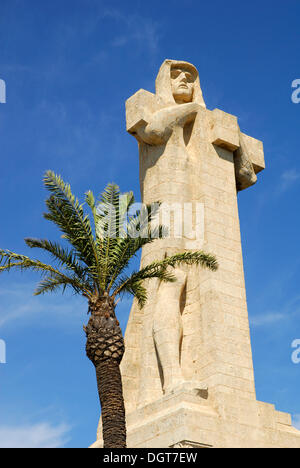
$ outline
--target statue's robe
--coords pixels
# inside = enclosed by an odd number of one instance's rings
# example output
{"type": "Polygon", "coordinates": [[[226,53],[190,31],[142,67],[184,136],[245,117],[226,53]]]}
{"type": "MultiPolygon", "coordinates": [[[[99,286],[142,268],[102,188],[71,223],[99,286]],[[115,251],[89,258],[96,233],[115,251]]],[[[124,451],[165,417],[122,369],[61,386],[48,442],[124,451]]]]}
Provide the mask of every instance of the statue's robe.
{"type": "MultiPolygon", "coordinates": [[[[203,250],[215,254],[220,265],[217,272],[211,272],[195,266],[180,268],[186,275],[184,291],[180,298],[183,328],[180,362],[184,379],[213,390],[226,385],[226,379],[233,379],[237,391],[241,390],[241,378],[243,378],[243,391],[255,397],[255,393],[244,280],[237,200],[237,191],[246,188],[256,182],[256,174],[264,168],[262,143],[241,133],[236,118],[217,109],[210,111],[206,109],[202,94],[197,70],[190,63],[165,60],[159,72],[156,82],[156,95],[141,89],[126,101],[127,131],[137,138],[139,145],[140,183],[143,202],[148,204],[156,201],[181,204],[192,203],[194,219],[197,204],[204,204],[204,225],[196,227],[203,235],[194,240],[187,237],[159,239],[143,247],[141,266],[168,255],[189,250],[203,250]],[[172,65],[184,66],[197,74],[194,86],[193,101],[199,104],[196,117],[183,127],[179,124],[174,126],[169,139],[161,144],[149,144],[140,137],[138,129],[147,125],[157,110],[171,108],[176,105],[172,94],[170,80],[170,70],[172,65]],[[239,371],[232,375],[227,369],[235,359],[237,346],[241,357],[239,371]],[[224,366],[216,366],[215,362],[224,362],[224,366]]],[[[137,301],[133,302],[125,337],[126,351],[121,365],[126,411],[130,412],[163,396],[163,375],[153,338],[153,312],[157,304],[158,281],[151,280],[148,284],[148,302],[142,311],[138,308],[137,301]]],[[[179,287],[175,282],[173,288],[179,287]]]]}

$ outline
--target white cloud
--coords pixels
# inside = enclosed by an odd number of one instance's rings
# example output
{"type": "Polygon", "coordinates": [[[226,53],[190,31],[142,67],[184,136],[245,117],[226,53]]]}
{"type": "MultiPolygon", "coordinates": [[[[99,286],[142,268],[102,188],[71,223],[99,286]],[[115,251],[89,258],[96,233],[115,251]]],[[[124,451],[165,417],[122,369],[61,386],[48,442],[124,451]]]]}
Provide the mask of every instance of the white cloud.
{"type": "Polygon", "coordinates": [[[300,430],[300,414],[296,414],[292,415],[292,424],[296,429],[300,430]]]}
{"type": "MultiPolygon", "coordinates": [[[[69,293],[62,294],[58,293],[53,295],[49,294],[42,296],[33,296],[33,292],[38,281],[33,282],[19,283],[8,283],[0,289],[0,328],[4,326],[19,327],[30,326],[33,322],[40,325],[45,324],[57,327],[61,327],[71,333],[75,330],[82,329],[82,324],[88,322],[88,305],[85,298],[69,293]]],[[[119,320],[121,324],[122,329],[125,330],[129,312],[131,308],[132,301],[132,297],[126,296],[118,303],[116,311],[119,320]]]]}
{"type": "Polygon", "coordinates": [[[59,448],[64,446],[70,439],[68,435],[71,427],[63,423],[59,425],[55,426],[47,422],[43,422],[38,424],[25,426],[0,426],[0,448],[59,448]]]}
{"type": "Polygon", "coordinates": [[[284,171],[281,176],[281,184],[280,188],[282,192],[283,191],[291,187],[294,183],[300,179],[300,172],[294,169],[291,169],[284,171]]]}
{"type": "Polygon", "coordinates": [[[266,326],[279,322],[285,321],[291,323],[292,320],[299,320],[300,312],[300,295],[296,294],[288,299],[286,297],[284,303],[281,299],[281,295],[285,297],[287,284],[290,284],[299,267],[299,261],[295,261],[295,265],[288,271],[280,271],[281,277],[274,277],[264,289],[264,293],[259,297],[256,298],[259,305],[259,310],[263,310],[261,314],[256,313],[255,315],[249,314],[249,319],[250,323],[253,327],[266,326]],[[274,302],[274,290],[279,294],[276,296],[277,308],[273,310],[268,309],[269,303],[273,300],[274,302]],[[265,303],[267,307],[264,307],[265,303]],[[263,312],[265,308],[266,312],[263,312]]]}
{"type": "Polygon", "coordinates": [[[285,314],[279,313],[266,313],[268,314],[257,315],[259,316],[250,317],[250,324],[255,327],[272,324],[272,323],[277,322],[284,319],[285,318],[285,314]]]}
{"type": "Polygon", "coordinates": [[[77,326],[77,319],[86,319],[87,303],[83,298],[67,294],[63,295],[58,293],[57,295],[33,296],[33,292],[38,281],[34,282],[18,283],[14,282],[0,289],[0,327],[9,324],[16,324],[20,325],[20,321],[25,324],[30,324],[34,320],[40,320],[45,321],[46,315],[48,321],[60,325],[64,325],[66,320],[72,317],[73,321],[69,321],[77,326]]]}
{"type": "Polygon", "coordinates": [[[151,55],[155,55],[159,49],[160,29],[160,24],[152,19],[148,17],[141,16],[137,14],[125,14],[116,9],[106,9],[101,16],[104,18],[110,18],[124,27],[124,32],[121,34],[115,37],[111,44],[114,47],[122,47],[126,45],[130,42],[141,45],[143,53],[147,48],[151,55]]]}

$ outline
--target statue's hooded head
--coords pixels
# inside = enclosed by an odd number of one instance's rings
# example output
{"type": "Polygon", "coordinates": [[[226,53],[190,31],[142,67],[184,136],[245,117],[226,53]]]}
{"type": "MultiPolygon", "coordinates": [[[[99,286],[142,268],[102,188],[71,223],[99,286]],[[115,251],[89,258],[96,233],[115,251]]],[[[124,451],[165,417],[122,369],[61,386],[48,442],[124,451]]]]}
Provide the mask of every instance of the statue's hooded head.
{"type": "Polygon", "coordinates": [[[187,62],[166,59],[162,64],[156,79],[156,95],[160,97],[165,102],[179,103],[196,102],[205,108],[206,107],[204,102],[200,85],[199,77],[197,69],[191,64],[187,62]]]}

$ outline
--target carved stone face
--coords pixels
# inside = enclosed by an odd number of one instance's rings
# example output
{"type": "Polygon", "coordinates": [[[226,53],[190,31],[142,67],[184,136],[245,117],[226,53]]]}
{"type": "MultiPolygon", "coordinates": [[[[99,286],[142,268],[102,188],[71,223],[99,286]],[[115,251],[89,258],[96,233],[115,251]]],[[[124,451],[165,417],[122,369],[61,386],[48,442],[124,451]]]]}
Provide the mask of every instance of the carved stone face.
{"type": "Polygon", "coordinates": [[[176,67],[171,67],[171,85],[173,96],[175,100],[178,104],[192,102],[195,77],[193,75],[190,71],[184,68],[176,67]]]}

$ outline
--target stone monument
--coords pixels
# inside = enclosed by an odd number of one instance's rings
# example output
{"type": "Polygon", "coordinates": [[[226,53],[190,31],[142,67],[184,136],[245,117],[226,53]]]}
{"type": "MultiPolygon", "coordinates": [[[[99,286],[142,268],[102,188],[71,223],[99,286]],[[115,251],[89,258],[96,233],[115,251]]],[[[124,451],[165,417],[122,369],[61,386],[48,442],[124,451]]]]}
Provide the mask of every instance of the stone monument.
{"type": "MultiPolygon", "coordinates": [[[[191,216],[195,215],[195,206],[201,204],[204,208],[203,235],[192,240],[187,236],[170,236],[147,245],[143,248],[141,266],[168,255],[187,250],[205,250],[216,255],[219,265],[218,272],[211,272],[196,266],[175,269],[177,283],[148,282],[148,303],[142,310],[133,302],[125,337],[126,351],[121,366],[127,419],[128,447],[300,447],[300,432],[291,426],[291,415],[274,410],[274,405],[260,402],[256,399],[243,267],[237,199],[237,193],[256,183],[258,173],[265,168],[262,142],[241,132],[236,117],[217,109],[207,110],[203,98],[197,69],[187,61],[165,60],[158,73],[155,94],[141,89],[126,101],[127,131],[137,139],[139,147],[141,193],[143,202],[148,204],[158,201],[171,205],[175,203],[192,207],[191,216]]],[[[94,447],[101,446],[101,429],[99,431],[94,447]]]]}

